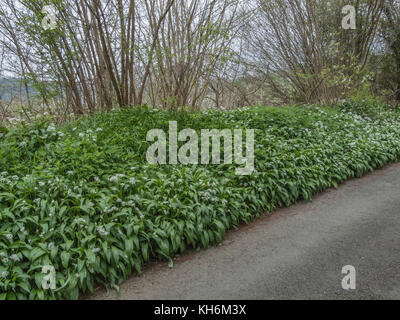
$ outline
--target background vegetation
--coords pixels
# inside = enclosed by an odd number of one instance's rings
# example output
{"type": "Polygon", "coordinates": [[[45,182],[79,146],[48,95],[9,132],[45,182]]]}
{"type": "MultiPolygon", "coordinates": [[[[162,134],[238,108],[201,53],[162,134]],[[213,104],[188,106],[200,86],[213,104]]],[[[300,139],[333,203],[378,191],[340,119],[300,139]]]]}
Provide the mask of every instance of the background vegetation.
{"type": "Polygon", "coordinates": [[[233,108],[254,105],[279,105],[316,103],[331,104],[350,99],[366,99],[396,104],[400,101],[400,5],[398,0],[359,0],[355,1],[303,0],[192,0],[148,0],[144,1],[118,0],[74,0],[70,1],[48,0],[4,0],[0,5],[0,77],[18,79],[17,89],[11,92],[5,88],[4,81],[0,82],[0,120],[5,126],[20,118],[31,120],[38,113],[47,112],[57,116],[59,122],[97,111],[146,104],[171,110],[217,108],[233,108]],[[348,3],[356,8],[356,30],[342,30],[343,8],[348,3]],[[57,27],[53,30],[45,30],[41,24],[47,13],[42,12],[43,6],[52,4],[56,9],[57,27]]]}

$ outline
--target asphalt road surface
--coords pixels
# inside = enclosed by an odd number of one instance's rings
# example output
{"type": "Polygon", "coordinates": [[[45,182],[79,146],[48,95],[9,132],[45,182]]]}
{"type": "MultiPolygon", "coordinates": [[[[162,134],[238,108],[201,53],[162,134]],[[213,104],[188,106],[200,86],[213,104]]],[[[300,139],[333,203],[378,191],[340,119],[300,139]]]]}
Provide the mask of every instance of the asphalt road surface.
{"type": "MultiPolygon", "coordinates": [[[[228,233],[222,245],[196,253],[183,255],[177,258],[172,269],[168,268],[167,263],[161,262],[152,263],[146,268],[141,276],[134,275],[120,286],[121,292],[120,299],[197,299],[215,300],[226,299],[400,299],[400,164],[394,164],[359,179],[349,181],[340,186],[338,190],[331,190],[314,197],[313,202],[303,202],[262,217],[250,224],[228,233]],[[342,268],[347,265],[355,266],[356,274],[356,289],[347,291],[342,288],[342,268]]],[[[116,293],[112,291],[108,297],[104,289],[99,288],[87,299],[116,299],[116,293]]]]}

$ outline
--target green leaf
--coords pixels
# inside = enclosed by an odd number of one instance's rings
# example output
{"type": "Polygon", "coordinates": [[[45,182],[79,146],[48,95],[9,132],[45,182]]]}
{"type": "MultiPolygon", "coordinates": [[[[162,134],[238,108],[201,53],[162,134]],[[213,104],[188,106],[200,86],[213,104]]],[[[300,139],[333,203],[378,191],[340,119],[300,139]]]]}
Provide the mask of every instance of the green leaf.
{"type": "Polygon", "coordinates": [[[31,253],[30,255],[30,259],[33,263],[35,261],[44,255],[48,253],[40,248],[34,248],[31,253]]]}
{"type": "Polygon", "coordinates": [[[61,254],[61,258],[62,264],[64,268],[68,268],[69,262],[69,261],[71,257],[70,253],[66,251],[63,251],[61,254]]]}

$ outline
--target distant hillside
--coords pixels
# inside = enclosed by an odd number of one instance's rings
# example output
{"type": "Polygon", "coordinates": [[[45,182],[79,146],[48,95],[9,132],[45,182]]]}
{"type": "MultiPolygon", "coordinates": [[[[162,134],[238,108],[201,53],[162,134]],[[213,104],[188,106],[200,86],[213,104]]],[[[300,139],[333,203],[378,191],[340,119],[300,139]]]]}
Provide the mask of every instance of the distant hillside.
{"type": "MultiPolygon", "coordinates": [[[[6,101],[10,101],[13,97],[17,96],[18,98],[22,93],[22,99],[24,100],[26,99],[26,95],[25,88],[22,88],[22,92],[20,92],[21,79],[15,78],[0,78],[0,100],[6,101]]],[[[29,92],[32,94],[36,94],[37,90],[31,86],[29,88],[29,92]]]]}

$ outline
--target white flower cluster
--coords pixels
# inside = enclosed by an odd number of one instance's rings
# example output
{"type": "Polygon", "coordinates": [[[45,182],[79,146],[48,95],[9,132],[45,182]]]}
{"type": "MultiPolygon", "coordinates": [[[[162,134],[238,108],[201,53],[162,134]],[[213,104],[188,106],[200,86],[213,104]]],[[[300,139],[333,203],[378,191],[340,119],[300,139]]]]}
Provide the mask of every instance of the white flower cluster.
{"type": "Polygon", "coordinates": [[[117,182],[122,178],[127,177],[123,174],[116,174],[116,175],[109,177],[108,181],[109,180],[111,182],[117,182]]]}
{"type": "Polygon", "coordinates": [[[108,214],[114,212],[118,212],[119,209],[116,207],[114,206],[110,208],[104,210],[104,213],[108,214]]]}
{"type": "Polygon", "coordinates": [[[10,261],[11,260],[15,262],[19,262],[21,260],[16,254],[12,254],[10,257],[10,261]]]}
{"type": "MultiPolygon", "coordinates": [[[[86,138],[90,139],[94,142],[97,142],[97,136],[94,132],[93,130],[89,129],[85,132],[82,132],[78,134],[80,138],[86,138]]],[[[103,130],[102,128],[98,128],[97,127],[96,132],[99,132],[103,130]]],[[[72,130],[74,131],[77,129],[75,128],[72,130]]]]}
{"type": "Polygon", "coordinates": [[[88,230],[88,223],[85,219],[81,218],[76,218],[75,220],[74,218],[74,223],[78,224],[80,228],[84,228],[84,229],[88,230]]]}
{"type": "Polygon", "coordinates": [[[7,265],[8,264],[10,260],[14,262],[20,262],[21,260],[21,259],[17,254],[13,254],[9,256],[11,257],[7,257],[7,254],[3,252],[0,252],[0,257],[3,264],[3,265],[7,265]]]}
{"type": "Polygon", "coordinates": [[[98,233],[102,236],[108,236],[109,234],[108,230],[107,232],[106,229],[103,227],[105,226],[98,226],[97,229],[98,233]]]}
{"type": "Polygon", "coordinates": [[[22,226],[20,229],[20,231],[23,235],[27,236],[28,234],[28,232],[24,229],[26,228],[22,226]]]}
{"type": "Polygon", "coordinates": [[[6,279],[8,277],[9,273],[8,271],[3,271],[0,275],[1,278],[6,279]]]}
{"type": "Polygon", "coordinates": [[[209,190],[207,191],[202,191],[198,192],[199,197],[202,199],[207,200],[205,201],[219,202],[220,200],[219,198],[215,196],[218,193],[214,190],[209,190]]]}

